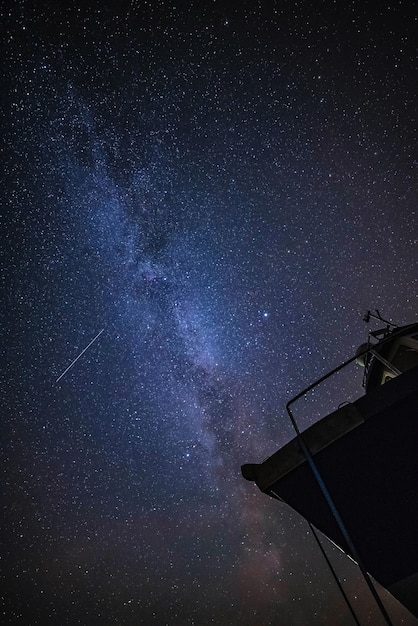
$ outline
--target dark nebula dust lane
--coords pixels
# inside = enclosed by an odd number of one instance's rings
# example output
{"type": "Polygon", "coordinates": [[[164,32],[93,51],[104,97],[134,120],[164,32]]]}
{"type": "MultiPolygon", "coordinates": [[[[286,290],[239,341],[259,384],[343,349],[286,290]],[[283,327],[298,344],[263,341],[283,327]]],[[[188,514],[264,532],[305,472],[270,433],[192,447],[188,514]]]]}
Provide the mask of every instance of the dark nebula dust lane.
{"type": "MultiPolygon", "coordinates": [[[[2,461],[2,623],[19,625],[220,624],[352,625],[352,619],[303,519],[280,502],[269,501],[241,478],[240,464],[260,461],[293,437],[285,412],[285,402],[316,378],[353,354],[368,330],[360,321],[365,310],[377,307],[395,322],[409,323],[417,317],[416,18],[412,3],[380,4],[353,2],[344,7],[325,2],[235,3],[29,3],[21,1],[3,5],[4,198],[1,210],[2,364],[0,444],[2,461]]],[[[361,391],[361,372],[356,371],[297,409],[303,427],[361,391]]],[[[327,548],[363,622],[377,625],[379,617],[354,565],[331,546],[327,548]]],[[[413,624],[390,598],[387,605],[398,624],[413,624]]]]}

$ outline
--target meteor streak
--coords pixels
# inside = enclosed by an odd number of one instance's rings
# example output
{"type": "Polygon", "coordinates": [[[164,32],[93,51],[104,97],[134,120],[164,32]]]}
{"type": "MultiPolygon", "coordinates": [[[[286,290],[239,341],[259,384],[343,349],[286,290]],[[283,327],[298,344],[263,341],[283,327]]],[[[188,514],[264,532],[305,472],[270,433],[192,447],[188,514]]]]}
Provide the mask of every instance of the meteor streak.
{"type": "Polygon", "coordinates": [[[56,383],[60,381],[63,377],[75,364],[80,358],[96,340],[101,334],[104,330],[104,327],[90,342],[61,374],[56,380],[56,383]]]}

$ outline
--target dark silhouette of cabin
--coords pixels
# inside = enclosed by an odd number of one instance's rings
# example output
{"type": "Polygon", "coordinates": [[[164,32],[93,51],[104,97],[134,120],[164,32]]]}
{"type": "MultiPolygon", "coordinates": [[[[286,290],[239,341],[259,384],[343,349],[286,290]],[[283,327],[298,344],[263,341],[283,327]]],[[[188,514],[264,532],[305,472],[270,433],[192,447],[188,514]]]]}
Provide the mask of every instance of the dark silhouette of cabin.
{"type": "MultiPolygon", "coordinates": [[[[359,347],[360,360],[365,367],[365,395],[329,414],[302,433],[303,441],[307,447],[361,560],[368,572],[418,618],[418,323],[393,330],[388,328],[371,334],[379,341],[359,347]]],[[[326,500],[304,452],[298,436],[262,463],[242,465],[242,473],[245,478],[254,482],[266,494],[284,501],[344,550],[348,554],[354,556],[326,500]]]]}

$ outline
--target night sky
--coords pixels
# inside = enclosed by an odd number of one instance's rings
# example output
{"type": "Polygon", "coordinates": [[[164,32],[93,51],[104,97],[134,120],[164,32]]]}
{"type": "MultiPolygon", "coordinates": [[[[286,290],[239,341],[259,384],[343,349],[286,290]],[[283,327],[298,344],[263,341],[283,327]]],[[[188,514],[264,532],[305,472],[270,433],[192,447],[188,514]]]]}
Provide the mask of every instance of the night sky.
{"type": "MultiPolygon", "coordinates": [[[[368,335],[361,316],[374,307],[399,324],[418,320],[417,112],[417,23],[415,2],[197,1],[66,2],[17,0],[2,3],[3,117],[3,201],[1,209],[1,433],[1,624],[131,626],[142,625],[350,625],[354,623],[305,522],[282,503],[270,499],[241,477],[240,464],[261,461],[293,436],[285,411],[286,402],[319,376],[350,356],[368,335]],[[63,372],[95,337],[95,341],[62,377],[63,372]]],[[[362,372],[353,369],[340,381],[298,405],[302,427],[361,391],[362,372]]],[[[363,624],[384,624],[353,563],[328,544],[327,549],[363,624]]],[[[398,625],[416,623],[391,599],[387,608],[398,625]]]]}

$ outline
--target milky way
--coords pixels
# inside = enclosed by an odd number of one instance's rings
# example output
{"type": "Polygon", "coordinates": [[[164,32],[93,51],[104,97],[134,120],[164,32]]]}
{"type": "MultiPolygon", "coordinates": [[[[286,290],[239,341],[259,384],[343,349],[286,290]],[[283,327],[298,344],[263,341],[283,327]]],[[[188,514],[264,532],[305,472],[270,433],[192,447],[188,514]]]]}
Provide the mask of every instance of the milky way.
{"type": "MultiPolygon", "coordinates": [[[[287,401],[314,379],[352,354],[367,332],[360,319],[366,309],[377,307],[400,324],[417,319],[416,135],[412,115],[416,111],[414,34],[407,7],[373,9],[355,2],[344,8],[285,2],[267,7],[159,3],[79,7],[46,2],[36,8],[23,2],[3,11],[6,25],[5,201],[2,210],[4,311],[2,456],[4,461],[3,538],[4,624],[241,624],[352,624],[352,619],[304,521],[282,503],[271,501],[240,477],[241,463],[260,461],[293,436],[283,411],[287,401]]],[[[302,426],[361,391],[361,372],[353,372],[298,409],[302,426]]],[[[364,623],[377,624],[379,617],[354,565],[330,545],[328,549],[364,623]]],[[[387,602],[398,623],[412,624],[393,600],[387,602]]]]}

